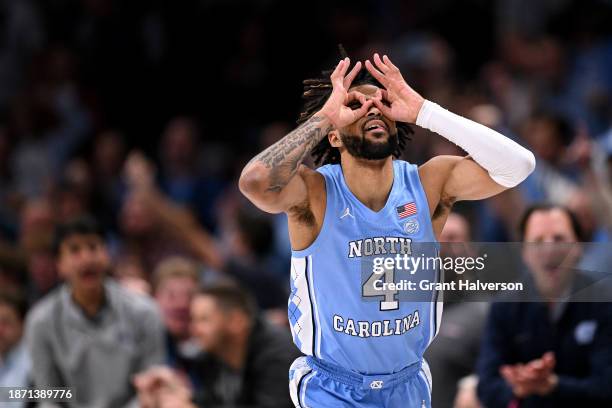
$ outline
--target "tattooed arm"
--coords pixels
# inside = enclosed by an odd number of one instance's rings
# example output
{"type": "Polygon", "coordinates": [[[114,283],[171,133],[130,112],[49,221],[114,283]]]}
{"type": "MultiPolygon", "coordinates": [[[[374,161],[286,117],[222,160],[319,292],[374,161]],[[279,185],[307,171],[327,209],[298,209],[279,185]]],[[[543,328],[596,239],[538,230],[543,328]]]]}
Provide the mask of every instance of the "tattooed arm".
{"type": "Polygon", "coordinates": [[[332,128],[325,116],[316,114],[307,121],[280,140],[253,158],[243,170],[239,183],[241,191],[254,203],[265,211],[272,212],[287,211],[291,206],[303,201],[306,196],[306,189],[298,171],[303,160],[313,147],[323,139],[332,128]]]}
{"type": "Polygon", "coordinates": [[[240,190],[255,204],[264,211],[275,213],[282,212],[290,212],[298,206],[308,206],[309,184],[305,179],[314,172],[301,164],[306,155],[332,130],[340,128],[352,123],[364,115],[372,103],[361,94],[354,92],[348,92],[351,83],[362,67],[359,61],[346,76],[351,61],[346,58],[339,63],[331,75],[333,90],[322,109],[305,122],[282,139],[253,158],[244,168],[239,181],[240,190]],[[353,110],[346,105],[354,100],[358,100],[362,103],[359,109],[353,110]]]}

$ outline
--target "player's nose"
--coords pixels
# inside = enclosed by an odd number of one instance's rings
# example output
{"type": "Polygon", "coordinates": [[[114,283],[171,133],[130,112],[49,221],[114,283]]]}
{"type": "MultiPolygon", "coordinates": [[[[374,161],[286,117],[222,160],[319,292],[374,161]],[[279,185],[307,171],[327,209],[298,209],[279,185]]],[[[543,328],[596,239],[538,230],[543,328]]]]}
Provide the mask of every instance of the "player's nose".
{"type": "Polygon", "coordinates": [[[372,105],[368,111],[366,115],[366,116],[370,117],[371,116],[382,116],[382,112],[374,105],[372,105]]]}

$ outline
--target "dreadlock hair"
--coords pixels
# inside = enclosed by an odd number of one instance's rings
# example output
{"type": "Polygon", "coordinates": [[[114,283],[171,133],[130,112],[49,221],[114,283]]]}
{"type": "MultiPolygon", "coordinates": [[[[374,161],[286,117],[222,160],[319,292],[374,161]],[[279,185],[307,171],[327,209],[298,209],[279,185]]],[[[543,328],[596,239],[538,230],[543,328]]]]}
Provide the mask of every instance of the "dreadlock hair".
{"type": "MultiPolygon", "coordinates": [[[[303,109],[296,123],[300,125],[312,117],[315,113],[321,109],[331,94],[333,88],[330,77],[334,69],[321,72],[323,77],[303,80],[304,90],[302,97],[304,101],[303,109]]],[[[336,164],[340,163],[340,153],[338,148],[332,147],[327,137],[325,137],[310,151],[316,165],[332,164],[336,164]]],[[[414,133],[408,123],[402,122],[396,122],[398,142],[397,148],[391,153],[395,158],[399,157],[405,147],[410,135],[414,133]]],[[[354,79],[351,86],[365,85],[368,84],[383,88],[382,84],[376,80],[367,70],[362,69],[354,79]]],[[[342,45],[338,45],[342,59],[348,56],[342,45]]]]}

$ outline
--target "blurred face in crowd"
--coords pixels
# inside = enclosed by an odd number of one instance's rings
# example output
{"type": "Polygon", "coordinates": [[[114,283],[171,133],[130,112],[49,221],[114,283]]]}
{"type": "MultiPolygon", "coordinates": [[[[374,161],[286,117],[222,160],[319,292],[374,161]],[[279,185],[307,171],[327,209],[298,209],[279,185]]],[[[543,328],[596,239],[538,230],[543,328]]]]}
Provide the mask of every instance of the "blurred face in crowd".
{"type": "Polygon", "coordinates": [[[54,231],[55,225],[52,206],[46,199],[27,201],[20,215],[20,244],[29,250],[34,245],[34,241],[44,238],[44,236],[51,237],[54,231]]]}
{"type": "Polygon", "coordinates": [[[523,134],[524,137],[532,148],[535,154],[550,163],[557,163],[562,156],[565,150],[563,143],[553,122],[544,118],[534,118],[527,122],[523,134]]]}
{"type": "Polygon", "coordinates": [[[196,295],[191,306],[192,332],[197,339],[204,350],[211,353],[219,352],[222,348],[232,343],[233,339],[247,331],[249,326],[248,317],[238,309],[223,310],[213,296],[207,295],[196,295]]]}
{"type": "Polygon", "coordinates": [[[193,278],[185,276],[169,277],[159,283],[155,293],[155,297],[157,302],[160,307],[165,326],[174,337],[181,339],[187,339],[190,335],[190,308],[191,302],[197,290],[197,283],[193,278]]]}
{"type": "Polygon", "coordinates": [[[155,221],[152,216],[145,203],[139,198],[139,197],[131,196],[126,199],[123,205],[120,216],[121,230],[126,236],[134,238],[143,237],[151,237],[151,234],[155,227],[155,221]]]}
{"type": "MultiPolygon", "coordinates": [[[[381,112],[373,104],[366,115],[346,127],[339,129],[340,137],[342,144],[350,155],[354,157],[370,160],[379,160],[384,159],[392,155],[398,144],[398,136],[395,122],[383,116],[381,112]]],[[[353,87],[350,91],[356,91],[365,95],[367,99],[375,98],[382,99],[381,89],[376,86],[367,84],[353,87]]],[[[360,102],[355,100],[348,105],[353,109],[357,109],[361,106],[360,102]]],[[[330,141],[334,147],[338,147],[337,143],[330,141]]]]}
{"type": "Polygon", "coordinates": [[[94,165],[100,176],[113,177],[119,174],[121,170],[125,153],[125,143],[123,138],[119,133],[112,131],[107,131],[98,135],[95,140],[94,157],[94,165]]]}
{"type": "Polygon", "coordinates": [[[58,256],[58,269],[61,275],[66,281],[70,283],[75,290],[90,290],[98,288],[102,286],[104,278],[110,267],[110,258],[105,244],[103,240],[100,236],[93,234],[72,234],[65,238],[60,244],[58,256]]]}
{"type": "Polygon", "coordinates": [[[470,229],[469,225],[467,221],[463,216],[456,213],[450,213],[445,224],[440,236],[440,242],[457,243],[462,243],[470,241],[470,229]]]}
{"type": "Polygon", "coordinates": [[[172,120],[168,125],[164,134],[162,144],[162,155],[166,165],[183,167],[184,166],[189,166],[195,157],[197,140],[197,132],[195,124],[189,119],[180,117],[172,120]]]}
{"type": "Polygon", "coordinates": [[[440,250],[440,257],[458,257],[475,256],[471,252],[472,247],[470,245],[471,238],[470,235],[470,228],[466,218],[459,214],[451,212],[449,215],[441,233],[439,241],[442,243],[440,250]]]}
{"type": "Polygon", "coordinates": [[[21,338],[23,330],[22,322],[17,311],[11,306],[0,302],[0,355],[5,355],[12,347],[16,345],[21,338]]]}
{"type": "Polygon", "coordinates": [[[577,237],[572,226],[571,219],[565,211],[558,208],[547,210],[538,210],[533,212],[529,218],[525,227],[524,238],[523,258],[534,277],[536,285],[541,294],[545,297],[556,297],[562,294],[570,285],[574,274],[573,269],[580,258],[581,252],[577,243],[577,237]]]}
{"type": "Polygon", "coordinates": [[[49,251],[38,251],[30,254],[28,258],[28,272],[31,279],[40,293],[47,293],[58,281],[56,266],[56,261],[54,255],[49,251]]]}

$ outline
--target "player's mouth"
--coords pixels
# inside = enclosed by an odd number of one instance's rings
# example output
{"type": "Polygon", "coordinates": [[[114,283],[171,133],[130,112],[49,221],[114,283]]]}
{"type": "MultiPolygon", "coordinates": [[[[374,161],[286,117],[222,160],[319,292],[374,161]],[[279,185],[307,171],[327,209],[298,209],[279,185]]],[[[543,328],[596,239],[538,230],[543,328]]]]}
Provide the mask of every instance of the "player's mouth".
{"type": "Polygon", "coordinates": [[[385,122],[379,119],[368,119],[364,124],[362,128],[364,132],[383,133],[388,133],[388,128],[385,122]]]}

